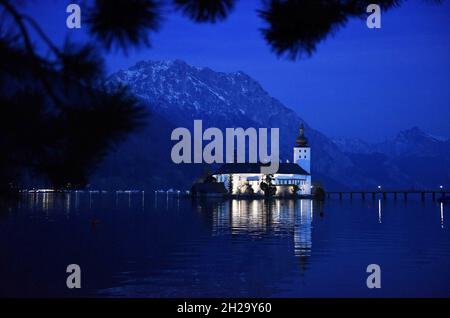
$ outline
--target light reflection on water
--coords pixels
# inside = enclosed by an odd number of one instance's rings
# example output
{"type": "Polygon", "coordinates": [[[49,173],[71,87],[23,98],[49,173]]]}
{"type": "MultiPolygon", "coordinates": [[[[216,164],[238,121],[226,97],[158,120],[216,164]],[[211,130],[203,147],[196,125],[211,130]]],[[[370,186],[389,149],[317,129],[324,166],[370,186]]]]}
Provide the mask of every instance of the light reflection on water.
{"type": "Polygon", "coordinates": [[[224,235],[229,233],[235,235],[248,235],[258,237],[271,234],[281,236],[287,236],[292,238],[294,243],[294,255],[299,256],[309,256],[312,243],[313,200],[231,200],[218,203],[213,212],[213,226],[212,231],[213,235],[224,235]]]}
{"type": "Polygon", "coordinates": [[[135,193],[108,194],[83,192],[60,193],[29,193],[15,206],[2,207],[0,214],[0,248],[3,260],[0,264],[0,295],[59,296],[127,296],[178,297],[291,296],[425,296],[429,295],[450,296],[450,233],[445,225],[445,203],[421,202],[417,201],[399,202],[379,200],[328,201],[324,203],[307,200],[206,200],[192,201],[175,195],[135,193]],[[86,268],[88,277],[82,290],[69,293],[59,281],[65,279],[64,266],[69,263],[77,263],[86,268]],[[384,274],[383,289],[374,293],[365,287],[365,266],[372,263],[380,264],[384,274]]]}
{"type": "Polygon", "coordinates": [[[378,220],[381,225],[382,222],[382,212],[381,199],[378,199],[378,220]]]}

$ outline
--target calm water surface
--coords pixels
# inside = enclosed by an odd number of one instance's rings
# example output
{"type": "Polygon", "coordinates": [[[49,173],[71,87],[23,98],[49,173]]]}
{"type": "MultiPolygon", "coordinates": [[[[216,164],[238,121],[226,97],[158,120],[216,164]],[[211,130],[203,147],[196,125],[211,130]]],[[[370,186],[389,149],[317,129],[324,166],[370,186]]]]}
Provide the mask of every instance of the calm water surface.
{"type": "Polygon", "coordinates": [[[71,194],[27,194],[19,203],[0,206],[0,296],[127,297],[357,297],[450,296],[450,206],[431,201],[357,200],[331,200],[321,203],[303,200],[195,201],[174,197],[134,194],[71,194]],[[69,291],[66,286],[66,266],[73,263],[80,265],[82,274],[82,289],[69,291]],[[373,263],[381,266],[381,289],[371,290],[366,287],[366,266],[373,263]]]}

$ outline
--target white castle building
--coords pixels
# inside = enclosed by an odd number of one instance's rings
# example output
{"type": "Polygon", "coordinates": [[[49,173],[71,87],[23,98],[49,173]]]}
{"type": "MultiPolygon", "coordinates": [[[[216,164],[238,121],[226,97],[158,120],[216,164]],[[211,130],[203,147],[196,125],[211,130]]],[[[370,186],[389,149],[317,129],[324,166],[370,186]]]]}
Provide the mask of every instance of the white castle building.
{"type": "Polygon", "coordinates": [[[293,149],[293,162],[280,163],[279,168],[277,173],[269,176],[261,174],[261,163],[228,163],[223,165],[212,175],[219,183],[223,183],[229,194],[236,195],[265,195],[264,188],[268,189],[266,184],[270,184],[272,195],[276,196],[301,195],[307,196],[311,195],[311,150],[308,144],[308,140],[304,135],[304,125],[301,124],[300,131],[293,149]]]}

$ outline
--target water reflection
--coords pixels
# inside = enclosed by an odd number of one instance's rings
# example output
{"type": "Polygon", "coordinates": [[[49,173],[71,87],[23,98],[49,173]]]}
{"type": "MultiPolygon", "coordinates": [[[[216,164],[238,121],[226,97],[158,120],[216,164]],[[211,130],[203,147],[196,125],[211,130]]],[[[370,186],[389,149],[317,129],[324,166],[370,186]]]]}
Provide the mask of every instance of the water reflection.
{"type": "Polygon", "coordinates": [[[382,221],[382,212],[381,199],[379,199],[378,202],[378,221],[381,225],[382,221]]]}
{"type": "Polygon", "coordinates": [[[70,217],[71,201],[71,197],[70,193],[66,193],[65,196],[65,209],[66,217],[68,218],[70,217]]]}
{"type": "Polygon", "coordinates": [[[240,235],[248,235],[257,239],[272,236],[276,236],[292,237],[294,249],[293,252],[295,256],[302,257],[311,256],[314,207],[316,203],[311,200],[228,200],[230,201],[219,202],[211,207],[212,212],[213,224],[212,229],[213,235],[225,235],[229,234],[237,237],[240,235]]]}
{"type": "Polygon", "coordinates": [[[312,223],[313,219],[312,212],[312,201],[308,202],[305,200],[300,200],[300,210],[295,210],[294,218],[295,227],[294,236],[294,243],[295,255],[300,257],[309,256],[311,251],[312,243],[312,223]],[[305,202],[310,204],[304,204],[305,202]]]}
{"type": "Polygon", "coordinates": [[[408,296],[449,295],[448,278],[450,236],[447,228],[437,231],[437,227],[444,228],[444,203],[428,203],[409,201],[407,205],[380,200],[325,202],[327,217],[323,218],[323,208],[321,203],[308,200],[193,200],[172,195],[148,193],[74,192],[67,193],[26,193],[18,206],[6,207],[0,217],[0,246],[8,265],[0,267],[0,275],[7,277],[5,290],[12,295],[40,295],[61,296],[68,292],[64,284],[60,284],[67,262],[89,264],[90,285],[80,291],[82,296],[103,295],[112,296],[123,295],[135,297],[270,297],[359,296],[366,291],[364,271],[368,261],[383,263],[393,270],[392,277],[397,277],[393,289],[382,295],[405,295],[406,290],[408,296]],[[50,283],[45,295],[36,283],[42,278],[41,268],[47,268],[44,279],[50,283]],[[424,289],[411,288],[425,282],[424,289]],[[361,273],[361,279],[354,279],[356,273],[361,273]],[[37,266],[27,266],[35,261],[37,266]]]}

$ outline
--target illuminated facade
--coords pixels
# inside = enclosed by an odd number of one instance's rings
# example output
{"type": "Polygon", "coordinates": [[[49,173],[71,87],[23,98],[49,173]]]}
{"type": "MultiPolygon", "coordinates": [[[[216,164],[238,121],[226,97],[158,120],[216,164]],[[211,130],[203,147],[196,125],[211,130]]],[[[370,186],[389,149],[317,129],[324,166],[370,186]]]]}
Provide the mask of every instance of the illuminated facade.
{"type": "Polygon", "coordinates": [[[280,197],[296,195],[305,196],[311,195],[311,177],[310,173],[311,159],[310,149],[307,139],[304,134],[304,128],[303,123],[300,128],[300,132],[296,140],[293,157],[293,162],[280,163],[279,168],[277,173],[272,175],[265,175],[261,174],[261,163],[229,163],[222,166],[212,175],[219,183],[223,183],[229,194],[236,195],[265,195],[265,192],[272,191],[271,195],[280,197]],[[272,190],[266,190],[269,186],[272,190]]]}

